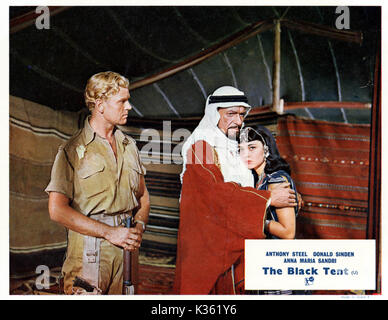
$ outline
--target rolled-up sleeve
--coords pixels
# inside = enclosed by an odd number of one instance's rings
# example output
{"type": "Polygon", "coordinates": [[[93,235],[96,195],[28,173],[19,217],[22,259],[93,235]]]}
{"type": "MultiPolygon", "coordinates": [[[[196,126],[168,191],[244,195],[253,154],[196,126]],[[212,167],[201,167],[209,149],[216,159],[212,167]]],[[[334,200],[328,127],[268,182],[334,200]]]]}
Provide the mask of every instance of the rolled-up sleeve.
{"type": "Polygon", "coordinates": [[[139,156],[139,163],[141,171],[140,173],[143,175],[146,175],[147,170],[146,169],[146,168],[140,158],[139,156]]]}
{"type": "Polygon", "coordinates": [[[59,149],[54,162],[51,173],[51,179],[48,185],[45,190],[48,194],[51,192],[57,192],[63,194],[70,199],[73,199],[73,189],[74,171],[66,155],[66,153],[62,146],[59,149]]]}
{"type": "Polygon", "coordinates": [[[136,155],[134,160],[136,164],[137,170],[141,175],[146,175],[146,171],[147,171],[145,166],[142,161],[140,156],[140,152],[138,148],[135,146],[134,145],[135,151],[135,155],[136,155]]]}

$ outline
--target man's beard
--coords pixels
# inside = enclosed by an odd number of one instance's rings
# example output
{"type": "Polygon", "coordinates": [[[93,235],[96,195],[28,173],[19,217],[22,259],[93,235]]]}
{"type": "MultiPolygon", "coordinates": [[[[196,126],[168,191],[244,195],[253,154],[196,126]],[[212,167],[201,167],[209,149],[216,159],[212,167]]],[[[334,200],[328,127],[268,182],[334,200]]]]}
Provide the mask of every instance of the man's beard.
{"type": "Polygon", "coordinates": [[[237,141],[239,140],[240,133],[240,129],[242,128],[238,127],[238,131],[236,131],[228,129],[227,131],[227,135],[226,135],[229,139],[237,141]]]}

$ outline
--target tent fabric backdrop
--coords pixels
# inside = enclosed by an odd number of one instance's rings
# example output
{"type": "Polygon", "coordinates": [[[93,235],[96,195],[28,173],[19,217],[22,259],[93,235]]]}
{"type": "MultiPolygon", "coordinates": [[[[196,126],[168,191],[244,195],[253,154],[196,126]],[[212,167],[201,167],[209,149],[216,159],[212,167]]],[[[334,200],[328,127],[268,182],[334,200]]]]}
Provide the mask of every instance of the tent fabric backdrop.
{"type": "Polygon", "coordinates": [[[51,168],[59,145],[69,138],[78,128],[78,121],[81,113],[69,112],[58,112],[49,108],[27,100],[10,96],[10,147],[9,151],[10,163],[10,215],[9,219],[10,239],[10,271],[11,277],[19,277],[34,274],[37,265],[46,265],[50,267],[58,266],[58,261],[62,263],[66,245],[66,229],[50,220],[48,212],[48,197],[44,190],[50,180],[51,168]]]}
{"type": "Polygon", "coordinates": [[[292,116],[288,116],[279,120],[276,140],[281,154],[289,163],[292,169],[292,176],[304,201],[304,205],[297,219],[297,238],[306,239],[366,239],[368,212],[369,155],[370,133],[370,125],[343,124],[312,120],[299,119],[292,116]]]}

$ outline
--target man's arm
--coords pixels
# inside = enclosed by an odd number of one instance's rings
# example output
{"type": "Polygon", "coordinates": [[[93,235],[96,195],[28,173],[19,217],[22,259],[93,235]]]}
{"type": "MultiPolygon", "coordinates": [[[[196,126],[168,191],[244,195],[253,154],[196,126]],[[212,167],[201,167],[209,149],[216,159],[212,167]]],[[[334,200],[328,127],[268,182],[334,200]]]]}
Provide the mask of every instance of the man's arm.
{"type": "MultiPolygon", "coordinates": [[[[198,211],[194,214],[197,223],[201,220],[200,227],[217,225],[221,226],[225,229],[221,233],[231,232],[240,237],[240,240],[247,238],[264,238],[264,220],[267,204],[269,204],[270,192],[266,190],[257,190],[252,187],[243,187],[235,182],[225,182],[221,171],[217,164],[214,150],[206,141],[201,140],[192,145],[187,152],[187,159],[186,170],[184,174],[181,195],[181,214],[187,207],[187,211],[198,211]]],[[[231,242],[234,245],[243,245],[243,241],[231,242]]],[[[189,235],[193,231],[187,231],[189,235]]]]}
{"type": "Polygon", "coordinates": [[[61,224],[67,228],[82,234],[95,237],[104,238],[113,244],[124,248],[125,249],[133,251],[140,247],[141,236],[141,232],[136,228],[112,227],[106,224],[94,220],[73,209],[69,204],[69,198],[63,194],[58,192],[49,192],[49,213],[52,220],[61,224]]]}
{"type": "Polygon", "coordinates": [[[135,216],[135,222],[138,222],[135,227],[136,228],[142,233],[139,234],[142,234],[146,225],[147,224],[150,210],[150,205],[149,194],[145,184],[145,180],[143,175],[141,175],[139,187],[136,197],[139,203],[138,209],[135,216]],[[144,223],[144,227],[143,229],[143,225],[144,223]]]}

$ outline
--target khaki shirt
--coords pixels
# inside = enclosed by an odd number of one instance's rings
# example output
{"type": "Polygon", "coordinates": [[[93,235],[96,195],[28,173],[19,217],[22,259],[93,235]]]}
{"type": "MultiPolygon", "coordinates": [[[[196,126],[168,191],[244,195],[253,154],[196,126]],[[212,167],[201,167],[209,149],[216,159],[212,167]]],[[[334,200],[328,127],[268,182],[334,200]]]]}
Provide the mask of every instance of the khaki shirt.
{"type": "Polygon", "coordinates": [[[60,146],[54,162],[51,174],[51,180],[45,191],[62,193],[70,199],[70,205],[76,210],[86,215],[105,213],[109,214],[130,211],[138,205],[136,197],[141,176],[146,174],[146,170],[141,162],[135,140],[125,135],[117,128],[114,133],[117,147],[117,162],[109,142],[94,132],[89,123],[88,117],[83,128],[65,143],[60,146]]]}

